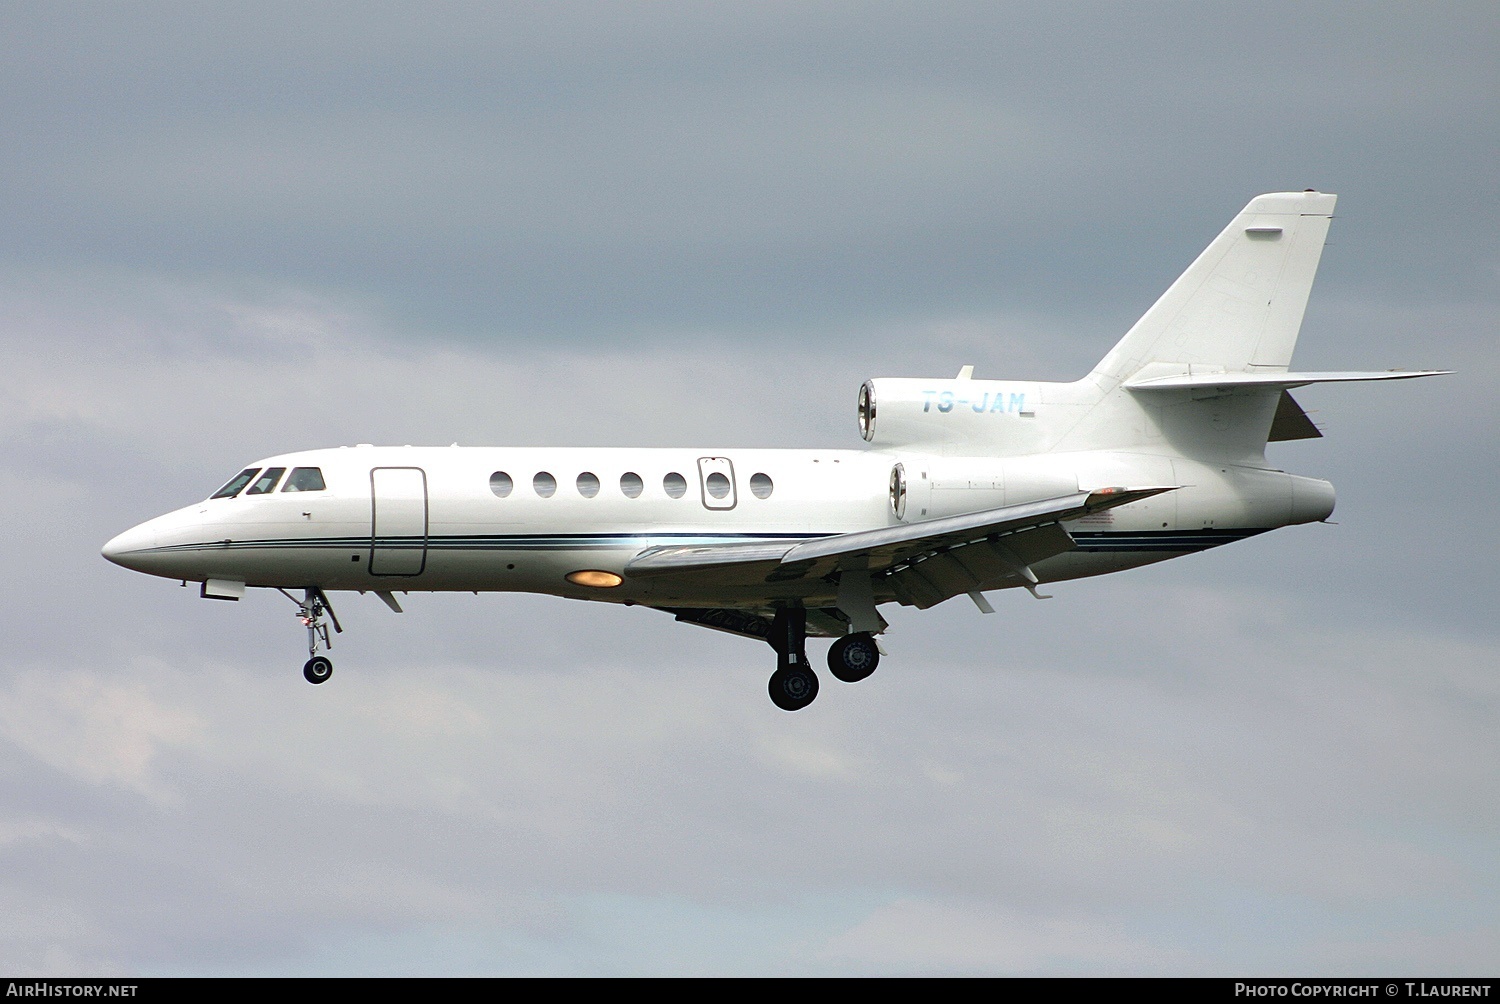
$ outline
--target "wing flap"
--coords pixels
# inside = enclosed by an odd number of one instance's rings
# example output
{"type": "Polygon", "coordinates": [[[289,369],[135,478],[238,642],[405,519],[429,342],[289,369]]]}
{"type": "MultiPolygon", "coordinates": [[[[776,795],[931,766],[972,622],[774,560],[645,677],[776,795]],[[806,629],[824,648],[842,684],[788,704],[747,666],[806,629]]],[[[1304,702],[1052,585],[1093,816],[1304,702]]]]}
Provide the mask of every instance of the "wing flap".
{"type": "Polygon", "coordinates": [[[1044,525],[982,540],[921,557],[909,563],[891,568],[886,577],[898,601],[925,609],[955,596],[975,591],[1035,584],[1028,574],[1030,566],[1052,556],[1071,550],[1076,546],[1071,536],[1057,522],[1044,525]]]}

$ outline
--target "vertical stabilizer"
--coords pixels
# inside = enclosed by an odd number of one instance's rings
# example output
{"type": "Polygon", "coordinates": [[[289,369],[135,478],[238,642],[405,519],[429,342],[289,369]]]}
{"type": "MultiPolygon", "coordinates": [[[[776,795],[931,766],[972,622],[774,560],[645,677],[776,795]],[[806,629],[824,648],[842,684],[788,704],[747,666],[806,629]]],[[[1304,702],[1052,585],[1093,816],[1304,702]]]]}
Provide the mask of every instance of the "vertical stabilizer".
{"type": "Polygon", "coordinates": [[[1278,372],[1288,368],[1335,205],[1336,195],[1309,192],[1261,194],[1249,203],[1095,368],[1091,377],[1106,390],[1129,379],[1191,373],[1278,372]]]}

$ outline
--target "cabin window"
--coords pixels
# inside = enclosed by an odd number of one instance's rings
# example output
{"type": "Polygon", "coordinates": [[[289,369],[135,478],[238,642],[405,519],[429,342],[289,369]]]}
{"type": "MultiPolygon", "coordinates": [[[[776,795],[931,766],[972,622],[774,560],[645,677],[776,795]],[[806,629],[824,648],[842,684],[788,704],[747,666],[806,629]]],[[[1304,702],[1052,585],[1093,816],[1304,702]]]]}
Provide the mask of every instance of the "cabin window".
{"type": "Polygon", "coordinates": [[[326,490],[326,485],[320,469],[315,467],[294,468],[281,491],[286,492],[306,492],[326,490]]]}
{"type": "Polygon", "coordinates": [[[759,499],[765,499],[770,497],[774,489],[774,485],[771,478],[763,473],[757,473],[751,476],[749,483],[752,494],[759,499]]]}
{"type": "Polygon", "coordinates": [[[273,491],[276,485],[287,469],[283,467],[266,469],[255,481],[253,485],[246,491],[246,495],[264,494],[273,491]]]}
{"type": "Polygon", "coordinates": [[[536,494],[543,498],[550,498],[556,492],[557,482],[553,475],[544,471],[536,474],[533,479],[533,487],[536,494]]]}
{"type": "Polygon", "coordinates": [[[577,491],[585,498],[594,498],[600,490],[600,482],[597,476],[590,472],[579,473],[576,483],[577,491]]]}
{"type": "Polygon", "coordinates": [[[705,487],[710,496],[716,499],[722,499],[728,496],[730,489],[730,483],[728,477],[722,473],[713,472],[705,480],[705,487]]]}
{"type": "Polygon", "coordinates": [[[673,472],[666,475],[663,480],[663,489],[668,496],[674,499],[682,498],[686,492],[687,484],[685,478],[679,473],[673,472]]]}
{"type": "Polygon", "coordinates": [[[628,498],[638,498],[644,490],[644,482],[639,474],[632,472],[627,472],[620,477],[620,490],[628,498]]]}
{"type": "Polygon", "coordinates": [[[513,490],[514,486],[513,480],[507,472],[497,471],[490,476],[489,487],[493,494],[501,498],[507,498],[513,490]]]}
{"type": "Polygon", "coordinates": [[[259,469],[252,468],[242,471],[211,496],[211,498],[227,498],[236,496],[258,473],[259,469]]]}

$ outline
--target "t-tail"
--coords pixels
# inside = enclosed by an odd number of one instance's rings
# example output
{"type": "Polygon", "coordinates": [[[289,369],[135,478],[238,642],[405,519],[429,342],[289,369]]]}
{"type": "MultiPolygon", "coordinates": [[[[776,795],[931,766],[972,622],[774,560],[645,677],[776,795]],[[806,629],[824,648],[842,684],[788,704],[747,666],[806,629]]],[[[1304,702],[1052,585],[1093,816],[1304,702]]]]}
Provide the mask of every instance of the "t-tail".
{"type": "Polygon", "coordinates": [[[1155,303],[1093,370],[1089,377],[1102,388],[1169,375],[1243,373],[1284,373],[1288,370],[1335,206],[1337,196],[1315,192],[1263,194],[1250,202],[1155,303]]]}
{"type": "Polygon", "coordinates": [[[882,379],[869,381],[861,391],[861,427],[867,439],[879,446],[926,448],[952,455],[1009,456],[1079,450],[1133,450],[1248,463],[1263,462],[1266,442],[1316,437],[1321,435],[1287,391],[1312,383],[1397,379],[1431,375],[1443,371],[1293,372],[1290,363],[1338,197],[1311,191],[1259,195],[1242,210],[1084,379],[1070,383],[973,380],[971,366],[947,380],[882,379]]]}

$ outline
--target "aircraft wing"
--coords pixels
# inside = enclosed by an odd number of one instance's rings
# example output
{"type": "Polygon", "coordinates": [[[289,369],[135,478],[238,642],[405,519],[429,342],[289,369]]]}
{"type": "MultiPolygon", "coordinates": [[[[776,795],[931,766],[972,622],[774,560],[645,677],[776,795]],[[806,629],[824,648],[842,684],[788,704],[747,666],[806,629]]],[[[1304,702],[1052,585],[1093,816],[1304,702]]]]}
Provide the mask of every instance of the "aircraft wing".
{"type": "Polygon", "coordinates": [[[957,594],[979,589],[983,583],[1011,575],[1035,585],[1028,565],[1074,547],[1071,537],[1056,524],[1173,490],[1169,487],[1115,488],[1076,492],[1056,498],[947,517],[813,539],[788,539],[713,545],[661,546],[644,549],[625,565],[626,577],[708,575],[720,581],[785,583],[851,569],[883,576],[897,599],[925,608],[957,594]]]}

